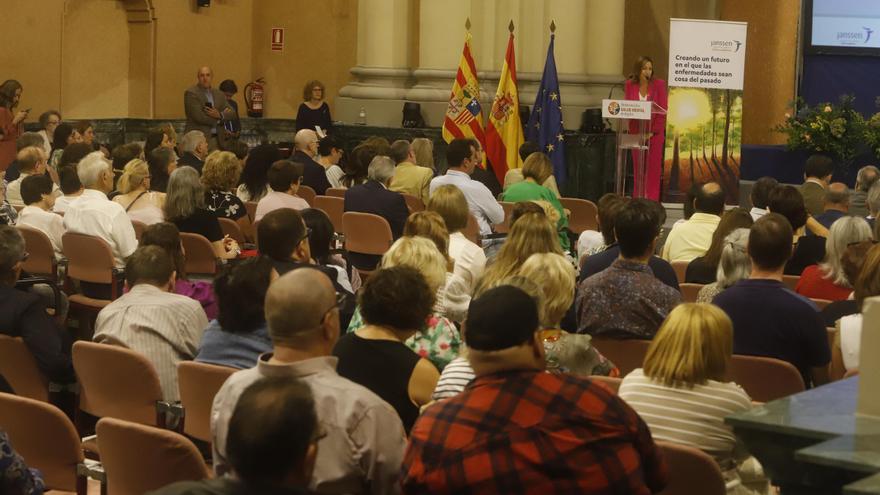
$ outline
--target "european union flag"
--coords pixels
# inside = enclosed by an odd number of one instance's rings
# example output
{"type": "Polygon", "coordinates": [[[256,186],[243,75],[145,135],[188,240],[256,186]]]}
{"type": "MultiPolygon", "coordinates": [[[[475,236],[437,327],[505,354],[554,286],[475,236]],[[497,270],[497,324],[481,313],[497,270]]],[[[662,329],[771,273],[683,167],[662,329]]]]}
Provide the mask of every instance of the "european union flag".
{"type": "Polygon", "coordinates": [[[566,181],[564,134],[561,100],[554,54],[554,46],[555,34],[551,34],[550,42],[542,78],[527,126],[526,140],[538,143],[551,160],[558,185],[563,186],[566,181]]]}

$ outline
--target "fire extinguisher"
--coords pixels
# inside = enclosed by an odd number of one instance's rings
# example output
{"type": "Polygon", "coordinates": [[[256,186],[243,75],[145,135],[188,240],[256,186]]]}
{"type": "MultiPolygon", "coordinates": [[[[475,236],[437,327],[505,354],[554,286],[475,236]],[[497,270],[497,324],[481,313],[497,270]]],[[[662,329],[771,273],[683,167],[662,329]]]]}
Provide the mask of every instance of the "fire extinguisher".
{"type": "Polygon", "coordinates": [[[247,84],[244,89],[244,95],[247,108],[247,113],[249,117],[261,118],[263,116],[264,102],[264,87],[265,81],[262,77],[256,80],[247,84]]]}

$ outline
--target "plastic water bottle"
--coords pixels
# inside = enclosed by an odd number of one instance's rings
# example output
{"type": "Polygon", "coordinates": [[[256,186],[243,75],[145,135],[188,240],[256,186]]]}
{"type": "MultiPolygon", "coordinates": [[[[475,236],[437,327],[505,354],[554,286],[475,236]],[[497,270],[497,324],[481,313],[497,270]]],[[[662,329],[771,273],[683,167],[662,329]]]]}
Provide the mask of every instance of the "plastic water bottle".
{"type": "Polygon", "coordinates": [[[367,125],[367,116],[365,108],[362,106],[359,111],[357,124],[360,125],[367,125]]]}

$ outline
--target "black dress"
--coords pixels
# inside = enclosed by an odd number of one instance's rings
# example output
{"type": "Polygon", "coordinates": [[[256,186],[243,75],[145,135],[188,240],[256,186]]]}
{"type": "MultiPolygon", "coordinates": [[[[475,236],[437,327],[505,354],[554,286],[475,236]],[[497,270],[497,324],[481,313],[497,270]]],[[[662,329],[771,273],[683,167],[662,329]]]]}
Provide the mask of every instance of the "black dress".
{"type": "Polygon", "coordinates": [[[296,131],[304,129],[314,130],[316,125],[320,127],[325,133],[329,133],[332,123],[329,107],[326,102],[322,102],[321,106],[317,109],[311,109],[305,103],[301,103],[298,109],[295,123],[296,131]]]}
{"type": "Polygon", "coordinates": [[[398,341],[366,339],[358,336],[354,333],[350,333],[339,339],[332,353],[339,358],[337,369],[338,374],[355,382],[369,389],[392,406],[401,418],[405,430],[408,435],[419,414],[419,407],[414,404],[410,398],[408,389],[410,378],[420,357],[403,343],[398,341]]]}
{"type": "Polygon", "coordinates": [[[800,276],[805,268],[808,266],[820,263],[824,259],[826,238],[815,236],[802,236],[798,240],[791,258],[787,263],[784,269],[784,275],[791,275],[800,276]]]}
{"type": "Polygon", "coordinates": [[[214,242],[222,240],[224,236],[219,221],[215,215],[206,209],[197,209],[193,214],[188,217],[174,219],[173,222],[182,233],[190,233],[199,234],[207,238],[210,242],[214,242]]]}

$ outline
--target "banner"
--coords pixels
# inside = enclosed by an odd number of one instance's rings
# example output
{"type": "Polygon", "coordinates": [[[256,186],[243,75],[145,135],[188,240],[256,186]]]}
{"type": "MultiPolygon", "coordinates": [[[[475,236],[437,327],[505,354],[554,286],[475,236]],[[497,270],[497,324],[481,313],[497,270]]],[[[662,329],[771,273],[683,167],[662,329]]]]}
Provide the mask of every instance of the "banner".
{"type": "Polygon", "coordinates": [[[558,186],[565,186],[567,179],[567,173],[565,163],[564,129],[562,115],[562,105],[554,53],[555,37],[555,23],[551,23],[551,36],[541,82],[537,92],[535,101],[526,127],[527,139],[537,143],[550,159],[553,165],[553,173],[558,186]]]}
{"type": "Polygon", "coordinates": [[[682,202],[691,184],[717,181],[725,189],[727,204],[738,204],[739,171],[742,130],[743,81],[746,46],[747,23],[704,20],[670,19],[669,89],[663,181],[664,187],[663,202],[682,202]]]}
{"type": "MultiPolygon", "coordinates": [[[[442,136],[447,143],[457,138],[472,138],[477,140],[483,149],[486,148],[481,107],[479,100],[480,94],[476,68],[470,47],[471,35],[469,31],[465,34],[465,41],[460,63],[453,86],[442,130],[442,136]]],[[[485,163],[481,163],[484,168],[485,163]]]]}
{"type": "Polygon", "coordinates": [[[505,175],[509,169],[522,167],[522,161],[519,155],[519,148],[524,142],[523,130],[519,114],[519,103],[516,76],[513,25],[512,20],[509,27],[510,34],[504,63],[502,67],[499,83],[490,113],[486,131],[486,155],[499,182],[503,185],[505,175]]]}

